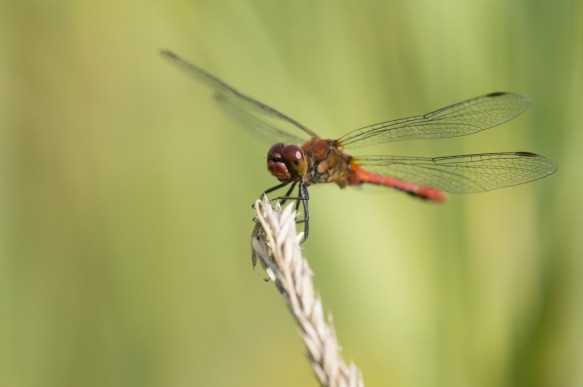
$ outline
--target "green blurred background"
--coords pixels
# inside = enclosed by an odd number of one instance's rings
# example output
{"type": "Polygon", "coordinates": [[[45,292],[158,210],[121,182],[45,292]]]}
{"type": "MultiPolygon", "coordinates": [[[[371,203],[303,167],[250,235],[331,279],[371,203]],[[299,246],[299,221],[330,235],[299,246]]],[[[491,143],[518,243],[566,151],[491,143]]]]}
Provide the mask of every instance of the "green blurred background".
{"type": "Polygon", "coordinates": [[[528,150],[546,155],[560,165],[556,175],[531,184],[484,194],[453,196],[443,205],[427,204],[397,192],[320,186],[311,188],[312,235],[305,247],[326,310],[332,311],[345,358],[357,362],[368,386],[583,386],[583,162],[583,3],[579,1],[390,1],[336,2],[198,1],[3,1],[0,9],[0,386],[316,386],[294,324],[274,288],[251,269],[249,237],[253,228],[251,202],[275,182],[265,169],[266,144],[249,135],[217,109],[207,88],[167,64],[158,54],[160,48],[172,49],[258,99],[294,117],[325,137],[337,137],[359,126],[421,113],[488,92],[506,90],[524,93],[533,100],[530,109],[517,120],[468,138],[391,144],[370,150],[374,153],[436,156],[470,152],[528,150]]]}

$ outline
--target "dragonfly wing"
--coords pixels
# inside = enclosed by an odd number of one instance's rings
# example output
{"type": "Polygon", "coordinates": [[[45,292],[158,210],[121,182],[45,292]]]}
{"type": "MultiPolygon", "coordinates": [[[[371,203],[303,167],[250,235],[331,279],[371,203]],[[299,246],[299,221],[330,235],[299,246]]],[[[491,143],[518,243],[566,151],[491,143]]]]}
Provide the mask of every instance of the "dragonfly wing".
{"type": "Polygon", "coordinates": [[[525,183],[539,179],[554,173],[558,169],[552,161],[542,156],[528,152],[506,152],[502,153],[492,153],[472,154],[430,158],[386,156],[379,156],[357,157],[357,163],[367,170],[384,174],[415,183],[436,188],[451,193],[466,193],[487,191],[525,183]]]}
{"type": "Polygon", "coordinates": [[[395,141],[419,139],[432,139],[453,137],[471,134],[496,126],[514,118],[526,109],[529,102],[528,98],[520,94],[504,92],[496,92],[469,99],[426,114],[407,118],[384,122],[357,129],[340,138],[339,141],[343,146],[352,148],[395,141]]]}
{"type": "Polygon", "coordinates": [[[236,99],[231,98],[227,95],[216,93],[215,98],[220,107],[231,117],[240,123],[254,135],[258,136],[271,145],[276,142],[282,142],[288,144],[299,144],[304,142],[305,140],[286,131],[279,127],[274,123],[268,120],[262,119],[259,115],[253,114],[248,110],[238,104],[236,99]]]}
{"type": "MultiPolygon", "coordinates": [[[[284,122],[302,131],[310,136],[316,136],[315,133],[297,121],[282,113],[240,92],[220,79],[197,66],[185,60],[172,52],[163,50],[160,54],[172,64],[198,79],[215,90],[222,107],[226,109],[230,114],[236,117],[242,117],[244,121],[249,122],[254,115],[256,121],[273,127],[272,132],[278,133],[284,131],[273,124],[267,122],[267,120],[272,119],[280,122],[284,122]]],[[[294,136],[290,135],[294,138],[299,138],[294,136]]],[[[266,129],[264,125],[262,129],[266,129]]]]}

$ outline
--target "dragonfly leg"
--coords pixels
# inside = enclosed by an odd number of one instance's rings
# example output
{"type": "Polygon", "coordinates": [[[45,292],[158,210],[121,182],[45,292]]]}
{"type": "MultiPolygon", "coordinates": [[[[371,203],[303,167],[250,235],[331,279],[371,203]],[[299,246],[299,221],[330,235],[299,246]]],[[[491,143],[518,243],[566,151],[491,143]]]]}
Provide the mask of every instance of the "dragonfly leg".
{"type": "MultiPolygon", "coordinates": [[[[283,182],[264,191],[262,195],[266,195],[274,191],[284,187],[288,185],[290,183],[288,182],[283,182]]],[[[293,182],[292,187],[294,187],[297,182],[293,182]]],[[[292,191],[287,191],[290,192],[292,191]]]]}
{"type": "MultiPolygon", "coordinates": [[[[261,195],[261,196],[266,195],[270,193],[286,186],[290,183],[288,182],[283,182],[264,191],[263,192],[261,195]]],[[[288,195],[289,195],[297,183],[298,182],[293,182],[292,186],[289,191],[285,194],[288,195]]],[[[252,208],[254,208],[254,204],[253,203],[252,208]]],[[[277,198],[276,198],[274,199],[279,199],[277,198]]]]}
{"type": "Polygon", "coordinates": [[[301,203],[304,214],[303,218],[299,219],[295,219],[297,224],[302,223],[304,224],[304,234],[301,242],[303,243],[307,240],[309,233],[309,196],[308,191],[306,185],[300,183],[298,191],[298,196],[291,196],[281,197],[275,198],[281,200],[281,199],[288,200],[295,200],[296,204],[295,208],[298,212],[300,203],[301,203]]]}
{"type": "MultiPolygon", "coordinates": [[[[309,198],[308,190],[306,185],[299,182],[298,195],[296,196],[292,196],[292,192],[298,184],[298,182],[294,181],[284,195],[273,198],[273,200],[280,200],[282,205],[289,200],[296,201],[295,210],[298,211],[301,203],[304,214],[303,218],[299,219],[296,219],[296,223],[304,223],[304,235],[302,239],[302,243],[306,241],[309,233],[309,208],[308,204],[309,198]]],[[[274,186],[263,192],[267,194],[284,187],[290,183],[288,182],[274,186]]]]}
{"type": "MultiPolygon", "coordinates": [[[[288,199],[295,188],[297,184],[297,182],[293,182],[291,186],[288,190],[283,197],[279,197],[275,199],[283,199],[281,203],[283,206],[288,199]]],[[[297,210],[298,206],[296,204],[296,212],[297,210]]]]}
{"type": "Polygon", "coordinates": [[[308,207],[309,196],[307,188],[304,184],[300,184],[299,189],[299,193],[300,199],[296,206],[296,210],[299,206],[299,202],[301,201],[303,207],[304,215],[304,219],[295,221],[298,223],[304,223],[304,234],[302,239],[302,243],[306,241],[308,237],[309,233],[309,205],[308,207]]]}

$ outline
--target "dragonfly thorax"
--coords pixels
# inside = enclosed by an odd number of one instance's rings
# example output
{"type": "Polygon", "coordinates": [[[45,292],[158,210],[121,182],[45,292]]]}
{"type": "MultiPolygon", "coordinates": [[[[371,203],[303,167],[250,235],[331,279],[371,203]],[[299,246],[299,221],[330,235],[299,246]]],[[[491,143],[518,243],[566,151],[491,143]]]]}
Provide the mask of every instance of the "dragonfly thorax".
{"type": "Polygon", "coordinates": [[[352,184],[354,173],[352,165],[353,158],[349,155],[343,152],[342,148],[337,144],[336,140],[313,138],[302,144],[302,148],[307,155],[308,163],[307,174],[303,181],[307,185],[322,183],[335,183],[342,187],[352,184]]]}

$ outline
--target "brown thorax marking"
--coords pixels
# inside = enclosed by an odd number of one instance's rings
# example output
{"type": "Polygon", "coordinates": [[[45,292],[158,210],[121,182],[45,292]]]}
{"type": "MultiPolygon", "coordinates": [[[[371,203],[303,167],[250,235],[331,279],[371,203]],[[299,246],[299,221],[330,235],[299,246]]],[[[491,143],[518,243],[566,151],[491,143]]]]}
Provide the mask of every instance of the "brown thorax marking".
{"type": "Polygon", "coordinates": [[[325,140],[318,138],[313,138],[300,145],[307,155],[308,165],[307,173],[304,179],[304,184],[308,185],[319,183],[326,183],[335,182],[342,188],[349,184],[352,179],[353,172],[350,161],[352,157],[344,153],[339,145],[333,140],[325,140]]]}

